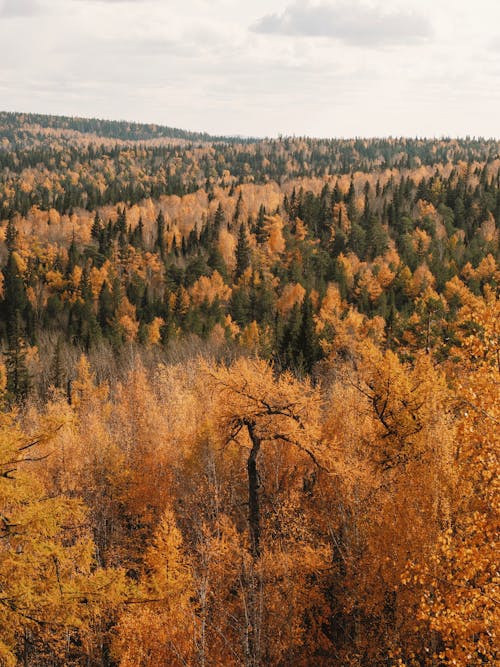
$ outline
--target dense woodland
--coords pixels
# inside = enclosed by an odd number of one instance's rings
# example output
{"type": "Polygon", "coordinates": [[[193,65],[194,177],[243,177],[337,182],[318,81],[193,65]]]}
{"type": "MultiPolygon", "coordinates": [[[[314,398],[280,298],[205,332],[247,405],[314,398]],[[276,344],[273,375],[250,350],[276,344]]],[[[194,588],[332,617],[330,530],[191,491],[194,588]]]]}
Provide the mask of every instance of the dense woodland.
{"type": "Polygon", "coordinates": [[[262,140],[216,137],[150,125],[0,112],[0,665],[10,666],[158,667],[162,666],[471,667],[499,664],[498,486],[500,427],[500,141],[478,139],[386,139],[320,140],[296,137],[262,140]]]}

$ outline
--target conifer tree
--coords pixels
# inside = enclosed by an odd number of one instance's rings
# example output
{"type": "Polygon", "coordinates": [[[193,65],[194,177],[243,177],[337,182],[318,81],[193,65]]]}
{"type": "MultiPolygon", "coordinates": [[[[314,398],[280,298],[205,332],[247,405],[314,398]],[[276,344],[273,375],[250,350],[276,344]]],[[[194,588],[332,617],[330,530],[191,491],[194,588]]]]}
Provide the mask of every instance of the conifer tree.
{"type": "Polygon", "coordinates": [[[246,269],[249,267],[251,258],[251,252],[247,235],[246,225],[243,222],[240,226],[236,251],[236,268],[235,275],[236,279],[242,276],[246,269]]]}
{"type": "Polygon", "coordinates": [[[223,228],[225,220],[225,215],[221,203],[219,202],[215,215],[214,220],[214,224],[215,236],[217,237],[220,230],[223,228]]]}
{"type": "Polygon", "coordinates": [[[319,357],[319,347],[313,314],[313,305],[309,294],[306,294],[302,303],[301,310],[301,322],[295,345],[294,356],[297,359],[301,354],[302,360],[303,372],[310,374],[315,363],[319,357]]]}
{"type": "Polygon", "coordinates": [[[94,219],[91,230],[91,235],[95,240],[99,240],[101,232],[103,227],[102,222],[99,215],[97,211],[96,211],[94,219]]]}
{"type": "Polygon", "coordinates": [[[9,253],[15,250],[17,241],[18,233],[15,223],[14,219],[14,215],[12,212],[9,216],[7,226],[5,238],[5,242],[7,249],[9,253]]]}
{"type": "Polygon", "coordinates": [[[115,309],[113,296],[107,281],[105,281],[102,286],[99,296],[98,305],[98,320],[101,328],[104,333],[109,333],[111,326],[111,324],[115,309]]]}
{"type": "Polygon", "coordinates": [[[76,243],[75,234],[73,230],[72,239],[68,251],[68,261],[66,270],[66,274],[69,278],[78,262],[80,255],[76,243]]]}
{"type": "Polygon", "coordinates": [[[156,220],[157,228],[157,237],[155,243],[155,248],[159,251],[161,259],[164,260],[166,255],[165,227],[165,219],[161,210],[158,215],[156,220]]]}
{"type": "Polygon", "coordinates": [[[13,401],[22,401],[26,399],[29,389],[29,375],[26,362],[26,345],[22,335],[22,325],[20,313],[17,310],[10,327],[9,346],[5,354],[7,375],[7,389],[8,397],[13,401]]]}
{"type": "Polygon", "coordinates": [[[242,191],[240,190],[236,205],[235,210],[233,217],[233,222],[238,222],[239,219],[241,214],[241,210],[243,202],[242,191]]]}
{"type": "Polygon", "coordinates": [[[255,235],[257,243],[262,244],[266,242],[269,236],[269,233],[266,227],[265,219],[266,211],[264,204],[260,206],[255,226],[255,235]]]}

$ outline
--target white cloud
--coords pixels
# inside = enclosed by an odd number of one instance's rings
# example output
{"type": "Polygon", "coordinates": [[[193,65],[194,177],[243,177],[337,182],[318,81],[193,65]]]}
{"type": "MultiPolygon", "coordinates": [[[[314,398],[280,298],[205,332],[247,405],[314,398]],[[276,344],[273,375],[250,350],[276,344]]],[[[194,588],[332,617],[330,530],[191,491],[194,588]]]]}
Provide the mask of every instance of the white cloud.
{"type": "Polygon", "coordinates": [[[3,0],[3,4],[0,5],[0,16],[5,18],[12,17],[30,17],[39,13],[41,10],[37,0],[3,0]]]}
{"type": "Polygon", "coordinates": [[[268,14],[258,20],[252,27],[253,31],[265,34],[277,34],[308,37],[319,37],[336,39],[346,43],[361,46],[382,46],[405,45],[411,43],[423,43],[432,36],[432,28],[429,20],[424,16],[415,12],[399,11],[387,12],[381,8],[370,7],[354,1],[335,5],[324,1],[313,5],[309,2],[297,2],[287,7],[283,13],[268,14]]]}
{"type": "Polygon", "coordinates": [[[107,4],[145,4],[149,2],[155,2],[159,0],[72,0],[76,2],[83,4],[87,3],[91,3],[98,4],[96,3],[107,4]]]}

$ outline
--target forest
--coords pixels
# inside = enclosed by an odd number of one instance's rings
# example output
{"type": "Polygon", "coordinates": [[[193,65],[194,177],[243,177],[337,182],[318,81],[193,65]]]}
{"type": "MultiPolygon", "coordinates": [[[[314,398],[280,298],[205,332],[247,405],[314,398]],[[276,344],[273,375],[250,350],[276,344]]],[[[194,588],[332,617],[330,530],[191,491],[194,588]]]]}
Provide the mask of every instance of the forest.
{"type": "Polygon", "coordinates": [[[4,112],[0,114],[0,665],[38,667],[480,667],[500,664],[498,571],[500,394],[500,141],[484,139],[342,139],[217,137],[154,125],[4,112]]]}

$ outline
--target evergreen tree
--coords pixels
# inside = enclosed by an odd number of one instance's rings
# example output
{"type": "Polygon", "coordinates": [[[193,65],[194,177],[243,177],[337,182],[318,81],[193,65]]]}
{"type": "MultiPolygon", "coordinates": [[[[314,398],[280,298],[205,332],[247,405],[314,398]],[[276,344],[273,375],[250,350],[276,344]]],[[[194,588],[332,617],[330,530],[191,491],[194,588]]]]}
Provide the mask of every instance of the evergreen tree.
{"type": "Polygon", "coordinates": [[[352,223],[356,222],[358,217],[358,213],[356,205],[356,193],[354,183],[354,181],[351,177],[351,181],[349,189],[346,200],[347,204],[347,214],[349,219],[352,223]]]}
{"type": "Polygon", "coordinates": [[[229,311],[232,318],[239,326],[244,327],[250,322],[250,311],[251,307],[250,296],[247,287],[238,287],[233,289],[231,296],[229,311]]]}
{"type": "Polygon", "coordinates": [[[99,216],[98,212],[96,212],[91,230],[91,237],[98,241],[103,228],[102,222],[99,216]]]}
{"type": "Polygon", "coordinates": [[[263,323],[271,324],[272,322],[275,309],[275,295],[271,285],[265,279],[261,272],[258,280],[255,273],[252,281],[250,298],[251,308],[250,319],[255,321],[260,324],[263,323]]]}
{"type": "Polygon", "coordinates": [[[102,286],[99,296],[98,303],[98,321],[103,332],[108,334],[111,328],[111,324],[115,309],[115,304],[113,296],[108,284],[106,280],[102,286]]]}
{"type": "Polygon", "coordinates": [[[238,222],[239,218],[241,214],[241,210],[243,201],[242,194],[241,190],[240,190],[233,217],[233,222],[238,222]]]}
{"type": "Polygon", "coordinates": [[[8,397],[13,401],[22,401],[26,399],[29,389],[29,375],[26,362],[26,345],[22,333],[22,323],[19,311],[16,311],[10,326],[9,346],[5,355],[7,375],[7,389],[8,397]]]}
{"type": "Polygon", "coordinates": [[[266,226],[265,218],[266,212],[264,205],[260,206],[255,226],[255,234],[256,240],[258,244],[262,244],[266,242],[269,236],[266,226]]]}
{"type": "Polygon", "coordinates": [[[214,220],[214,224],[215,236],[218,236],[220,230],[222,229],[225,222],[225,215],[221,204],[219,201],[218,207],[215,214],[214,220]]]}
{"type": "Polygon", "coordinates": [[[9,253],[15,250],[17,241],[18,233],[15,223],[14,219],[14,215],[12,212],[9,217],[6,230],[5,241],[6,246],[9,253]]]}
{"type": "MultiPolygon", "coordinates": [[[[157,217],[156,223],[157,225],[157,237],[155,243],[155,248],[158,250],[163,261],[166,256],[165,228],[165,220],[162,211],[160,211],[157,217]]],[[[175,242],[175,236],[174,239],[175,242]]]]}
{"type": "Polygon", "coordinates": [[[236,279],[242,276],[246,269],[249,267],[251,258],[251,251],[247,235],[246,225],[244,223],[240,225],[236,250],[236,266],[235,275],[236,279]]]}
{"type": "Polygon", "coordinates": [[[209,250],[209,254],[207,259],[207,263],[210,268],[214,271],[216,270],[222,277],[227,278],[227,267],[223,257],[216,243],[212,243],[209,250]]]}
{"type": "Polygon", "coordinates": [[[16,328],[18,317],[22,325],[26,323],[30,316],[31,306],[27,297],[24,281],[19,269],[16,253],[12,251],[9,253],[6,266],[3,271],[4,279],[4,310],[6,318],[6,330],[9,343],[13,343],[19,335],[16,328]]]}
{"type": "Polygon", "coordinates": [[[197,227],[196,229],[196,225],[190,232],[187,239],[187,252],[190,253],[194,252],[198,248],[200,244],[200,240],[198,234],[197,227]]]}
{"type": "Polygon", "coordinates": [[[283,329],[282,335],[279,344],[280,359],[282,364],[285,368],[289,368],[297,370],[297,354],[301,352],[297,348],[302,322],[301,307],[297,302],[290,312],[286,323],[283,329]]]}
{"type": "Polygon", "coordinates": [[[295,359],[299,360],[299,355],[301,356],[302,366],[302,370],[306,373],[310,373],[315,363],[319,358],[320,354],[320,350],[314,319],[313,305],[309,294],[306,294],[303,300],[301,308],[301,320],[300,327],[295,344],[294,355],[295,359]]]}
{"type": "Polygon", "coordinates": [[[72,239],[68,251],[68,261],[66,270],[66,274],[68,277],[72,274],[74,269],[78,262],[80,255],[76,244],[74,231],[72,237],[72,239]]]}
{"type": "Polygon", "coordinates": [[[127,230],[127,223],[126,210],[124,206],[121,210],[118,210],[118,217],[114,229],[115,236],[119,236],[121,234],[126,234],[127,230]]]}

